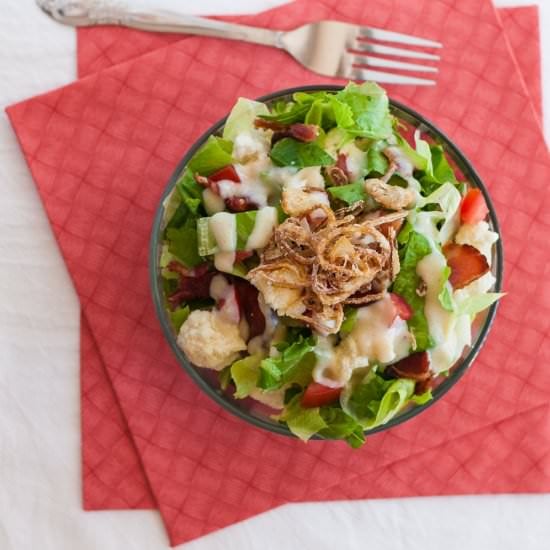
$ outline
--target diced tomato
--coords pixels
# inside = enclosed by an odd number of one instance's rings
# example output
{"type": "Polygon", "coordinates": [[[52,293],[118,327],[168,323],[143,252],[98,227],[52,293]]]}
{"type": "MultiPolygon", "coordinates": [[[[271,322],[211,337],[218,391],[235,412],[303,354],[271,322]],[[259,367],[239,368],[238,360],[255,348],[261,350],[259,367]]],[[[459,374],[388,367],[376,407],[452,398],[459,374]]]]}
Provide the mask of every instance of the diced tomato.
{"type": "Polygon", "coordinates": [[[301,401],[301,405],[305,408],[314,408],[330,404],[338,400],[338,399],[343,388],[333,388],[320,384],[316,382],[312,382],[306,389],[301,401]]]}
{"type": "Polygon", "coordinates": [[[443,254],[445,255],[448,265],[451,269],[449,280],[454,289],[459,289],[464,287],[476,280],[488,272],[490,268],[486,258],[481,252],[471,245],[464,245],[453,243],[449,243],[443,247],[443,254]]]}
{"type": "Polygon", "coordinates": [[[470,189],[464,198],[463,198],[460,210],[460,216],[463,223],[474,224],[485,219],[489,211],[481,190],[477,189],[470,189]]]}
{"type": "Polygon", "coordinates": [[[417,381],[423,381],[427,379],[431,376],[430,369],[429,370],[430,365],[428,353],[424,351],[424,352],[415,353],[407,357],[388,367],[390,372],[400,378],[408,378],[417,381]]]}
{"type": "Polygon", "coordinates": [[[413,315],[413,311],[409,304],[405,300],[403,297],[398,294],[394,293],[390,293],[390,297],[396,311],[396,316],[400,317],[405,321],[410,319],[413,315]]]}
{"type": "Polygon", "coordinates": [[[211,181],[216,182],[223,180],[229,180],[238,183],[241,181],[239,176],[236,171],[234,165],[227,165],[210,175],[208,179],[211,181]]]}

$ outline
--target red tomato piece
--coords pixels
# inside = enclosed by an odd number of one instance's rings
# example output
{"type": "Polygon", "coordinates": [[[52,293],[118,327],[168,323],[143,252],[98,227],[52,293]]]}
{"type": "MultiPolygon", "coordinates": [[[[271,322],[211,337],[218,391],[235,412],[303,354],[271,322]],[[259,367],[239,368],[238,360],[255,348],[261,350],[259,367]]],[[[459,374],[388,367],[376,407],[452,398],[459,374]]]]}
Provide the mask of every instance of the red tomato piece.
{"type": "Polygon", "coordinates": [[[481,190],[477,189],[470,189],[464,198],[463,198],[460,210],[460,216],[463,223],[474,224],[485,219],[489,211],[481,190]]]}
{"type": "Polygon", "coordinates": [[[229,180],[238,183],[241,181],[239,176],[236,171],[233,165],[227,165],[210,175],[208,178],[210,181],[217,182],[223,180],[229,180]]]}
{"type": "Polygon", "coordinates": [[[313,381],[306,389],[301,401],[302,408],[314,408],[330,404],[338,400],[338,399],[343,388],[332,388],[323,385],[313,381]]]}
{"type": "Polygon", "coordinates": [[[409,304],[408,304],[403,297],[398,294],[394,293],[390,293],[390,297],[396,311],[396,315],[400,317],[404,320],[408,320],[413,316],[413,311],[409,304]]]}

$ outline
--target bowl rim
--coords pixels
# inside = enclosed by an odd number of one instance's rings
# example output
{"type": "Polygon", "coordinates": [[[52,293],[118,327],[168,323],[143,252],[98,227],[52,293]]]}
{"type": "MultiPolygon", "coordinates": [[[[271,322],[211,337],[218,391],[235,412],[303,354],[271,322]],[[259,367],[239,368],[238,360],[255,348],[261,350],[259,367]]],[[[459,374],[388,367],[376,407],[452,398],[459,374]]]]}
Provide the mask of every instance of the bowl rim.
{"type": "MultiPolygon", "coordinates": [[[[192,144],[174,170],[164,190],[156,208],[149,247],[149,276],[155,311],[165,337],[181,366],[198,386],[204,392],[219,405],[239,418],[259,428],[285,436],[296,437],[284,424],[269,422],[246,412],[226,398],[222,392],[212,387],[191,364],[177,343],[164,307],[161,287],[158,283],[158,244],[163,217],[165,200],[172,191],[182,172],[191,158],[210,136],[219,131],[226,122],[228,114],[212,125],[192,144]]],[[[438,139],[466,169],[468,173],[468,181],[481,190],[489,210],[489,216],[493,230],[500,236],[496,244],[496,263],[494,273],[495,278],[494,291],[499,293],[502,287],[504,259],[504,253],[500,228],[495,209],[486,186],[468,159],[447,135],[434,124],[416,111],[398,101],[389,98],[390,104],[413,118],[438,138],[438,139]]],[[[491,305],[479,333],[476,341],[459,365],[453,367],[452,373],[435,388],[432,399],[424,404],[413,407],[382,425],[364,430],[365,436],[384,431],[401,424],[423,412],[442,398],[462,377],[472,364],[482,348],[494,321],[499,304],[498,301],[491,305]]],[[[256,101],[265,102],[300,92],[330,91],[335,92],[343,89],[344,85],[324,84],[291,87],[257,97],[256,101]]],[[[316,434],[311,439],[324,440],[328,439],[316,434]]]]}

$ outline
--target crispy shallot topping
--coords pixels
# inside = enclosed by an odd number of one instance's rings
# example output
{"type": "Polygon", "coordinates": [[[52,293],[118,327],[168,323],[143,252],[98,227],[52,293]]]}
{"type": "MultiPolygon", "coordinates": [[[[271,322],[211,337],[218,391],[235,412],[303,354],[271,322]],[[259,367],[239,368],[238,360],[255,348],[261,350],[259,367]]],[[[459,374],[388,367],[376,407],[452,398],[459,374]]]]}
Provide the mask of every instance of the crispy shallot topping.
{"type": "Polygon", "coordinates": [[[275,292],[279,288],[296,289],[304,306],[285,314],[305,322],[323,335],[337,333],[343,320],[343,307],[347,304],[364,304],[381,299],[399,271],[395,229],[391,226],[385,236],[379,229],[408,215],[406,211],[369,217],[359,224],[353,214],[336,216],[329,207],[322,205],[315,209],[324,211],[325,217],[321,223],[311,224],[306,213],[300,216],[290,217],[275,229],[272,240],[263,252],[260,265],[249,272],[248,279],[255,285],[259,277],[270,284],[275,292]]]}
{"type": "Polygon", "coordinates": [[[409,188],[404,188],[389,184],[388,181],[395,172],[397,168],[396,164],[392,164],[388,172],[381,178],[371,178],[365,180],[365,190],[382,206],[390,210],[399,210],[410,207],[414,203],[416,198],[413,190],[409,188]]]}

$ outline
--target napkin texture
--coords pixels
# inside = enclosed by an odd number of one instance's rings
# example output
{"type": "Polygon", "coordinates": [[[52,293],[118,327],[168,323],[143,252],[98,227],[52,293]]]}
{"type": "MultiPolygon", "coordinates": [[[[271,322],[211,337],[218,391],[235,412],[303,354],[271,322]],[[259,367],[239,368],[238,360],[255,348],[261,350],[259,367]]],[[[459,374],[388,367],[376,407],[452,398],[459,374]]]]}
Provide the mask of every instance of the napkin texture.
{"type": "MultiPolygon", "coordinates": [[[[82,398],[82,470],[83,504],[85,509],[149,508],[156,506],[143,469],[101,358],[84,317],[81,324],[82,358],[81,362],[82,398]]],[[[179,35],[152,34],[114,27],[85,27],[78,30],[78,72],[81,77],[134,58],[147,52],[186,38],[179,35]]],[[[542,120],[542,94],[541,87],[539,23],[537,6],[497,9],[505,35],[508,39],[538,115],[542,120]]],[[[330,491],[318,493],[319,498],[334,498],[330,491]]],[[[246,23],[246,17],[241,16],[233,19],[246,23]]]]}
{"type": "MultiPolygon", "coordinates": [[[[539,414],[529,426],[534,443],[525,444],[526,428],[519,430],[508,424],[518,412],[527,414],[547,403],[550,374],[538,367],[550,358],[549,323],[550,287],[545,278],[549,196],[545,182],[550,175],[550,163],[536,118],[489,0],[410,2],[388,0],[366,7],[354,2],[301,2],[290,19],[284,7],[271,11],[266,24],[287,27],[325,16],[388,27],[407,32],[418,29],[445,42],[439,86],[435,89],[393,88],[390,94],[423,112],[450,133],[476,165],[491,190],[504,230],[509,295],[502,305],[493,332],[474,367],[447,397],[417,418],[393,430],[374,436],[359,453],[336,442],[313,442],[308,445],[260,431],[232,418],[199,392],[180,369],[163,340],[148,295],[147,248],[151,219],[163,186],[182,153],[207,126],[229,109],[237,95],[256,96],[278,87],[328,81],[304,71],[281,52],[239,43],[228,51],[225,41],[191,38],[104,71],[59,90],[11,107],[8,111],[32,171],[82,303],[83,310],[114,387],[173,543],[182,542],[285,502],[306,499],[318,492],[375,474],[380,483],[374,497],[414,494],[418,480],[400,476],[400,487],[387,480],[396,464],[407,463],[407,457],[434,453],[438,461],[447,462],[458,438],[477,433],[496,423],[504,430],[501,438],[484,437],[460,446],[455,460],[462,465],[478,451],[485,460],[470,462],[477,487],[462,481],[451,486],[452,492],[532,490],[523,480],[537,477],[537,491],[549,490],[548,464],[550,444],[547,417],[539,414]],[[524,443],[522,469],[506,459],[524,443]]],[[[422,494],[443,494],[450,483],[434,474],[422,486],[422,494]]]]}

